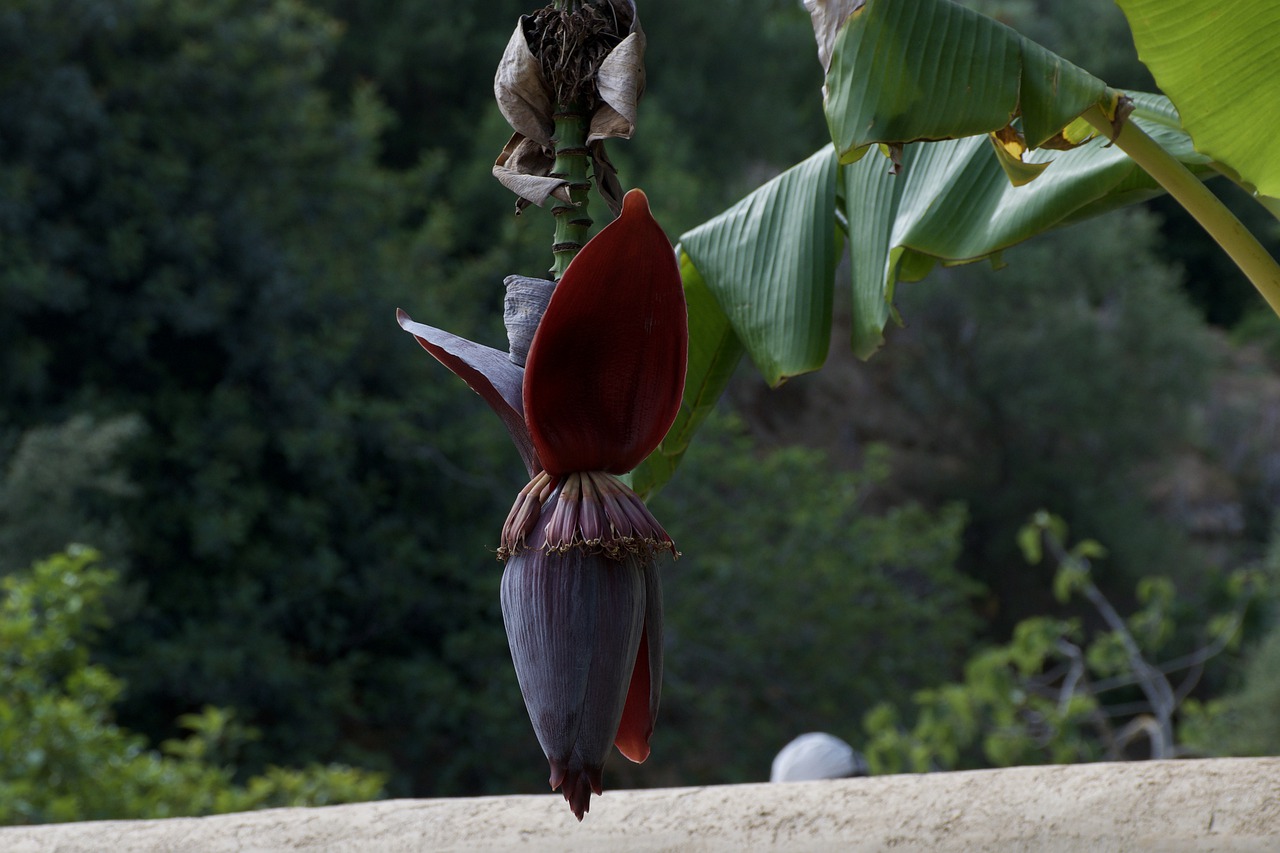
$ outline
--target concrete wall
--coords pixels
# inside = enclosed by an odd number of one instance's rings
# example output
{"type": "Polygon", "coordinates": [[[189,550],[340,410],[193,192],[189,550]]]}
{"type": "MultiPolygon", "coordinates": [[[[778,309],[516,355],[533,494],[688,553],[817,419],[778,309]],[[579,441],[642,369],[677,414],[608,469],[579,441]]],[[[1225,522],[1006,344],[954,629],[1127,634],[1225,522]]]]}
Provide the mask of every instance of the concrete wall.
{"type": "Polygon", "coordinates": [[[1280,757],[1061,766],[795,783],[611,792],[592,800],[592,810],[579,825],[558,795],[399,801],[309,809],[286,809],[202,818],[88,823],[0,829],[0,853],[135,853],[139,851],[361,851],[570,851],[574,850],[699,851],[848,851],[893,849],[908,851],[1015,850],[1038,851],[1280,851],[1280,757]]]}

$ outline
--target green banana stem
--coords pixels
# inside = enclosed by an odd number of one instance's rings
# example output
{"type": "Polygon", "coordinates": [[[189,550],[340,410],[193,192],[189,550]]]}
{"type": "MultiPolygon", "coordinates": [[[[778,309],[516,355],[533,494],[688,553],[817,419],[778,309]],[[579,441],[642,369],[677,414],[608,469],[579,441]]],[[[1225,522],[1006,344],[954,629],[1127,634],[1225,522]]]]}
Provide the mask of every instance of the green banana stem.
{"type": "Polygon", "coordinates": [[[554,260],[550,275],[553,280],[559,280],[573,258],[587,241],[592,223],[587,206],[591,183],[588,173],[590,154],[586,144],[588,117],[578,104],[558,105],[554,116],[555,132],[552,139],[555,155],[551,176],[567,180],[570,203],[559,201],[551,208],[555,223],[552,251],[554,260]]]}
{"type": "Polygon", "coordinates": [[[1111,140],[1152,177],[1191,214],[1232,259],[1260,293],[1275,313],[1280,317],[1280,265],[1259,242],[1202,182],[1181,163],[1162,148],[1132,121],[1123,121],[1117,134],[1111,120],[1096,105],[1083,116],[1093,127],[1111,140]]]}
{"type": "Polygon", "coordinates": [[[1271,198],[1266,196],[1256,195],[1253,197],[1266,209],[1274,216],[1280,220],[1280,199],[1271,198]]]}

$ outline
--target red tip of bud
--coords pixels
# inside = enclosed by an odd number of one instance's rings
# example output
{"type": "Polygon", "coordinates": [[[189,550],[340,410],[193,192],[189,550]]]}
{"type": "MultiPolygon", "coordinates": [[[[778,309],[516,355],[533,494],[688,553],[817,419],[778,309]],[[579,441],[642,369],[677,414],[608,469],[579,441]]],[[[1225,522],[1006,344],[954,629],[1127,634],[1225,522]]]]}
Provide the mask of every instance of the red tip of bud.
{"type": "MultiPolygon", "coordinates": [[[[594,787],[598,784],[603,770],[595,769],[595,780],[591,779],[592,770],[569,770],[564,778],[563,796],[577,819],[581,821],[590,808],[590,800],[594,787]]],[[[602,794],[602,788],[596,788],[595,793],[602,794]]]]}
{"type": "Polygon", "coordinates": [[[648,214],[650,210],[646,194],[640,188],[634,188],[626,193],[623,202],[623,213],[629,212],[633,213],[642,212],[648,214]]]}

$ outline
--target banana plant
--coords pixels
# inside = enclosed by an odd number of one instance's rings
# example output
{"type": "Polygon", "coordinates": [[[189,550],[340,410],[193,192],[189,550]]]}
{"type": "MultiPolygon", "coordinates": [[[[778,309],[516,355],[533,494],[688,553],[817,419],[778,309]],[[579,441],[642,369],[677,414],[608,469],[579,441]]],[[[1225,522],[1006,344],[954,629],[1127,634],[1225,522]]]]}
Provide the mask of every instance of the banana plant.
{"type": "Polygon", "coordinates": [[[844,240],[851,254],[852,349],[867,359],[882,345],[897,283],[921,279],[935,266],[974,262],[1051,229],[1168,192],[1193,213],[1280,315],[1280,265],[1202,183],[1218,175],[1237,182],[1280,218],[1280,6],[1269,0],[1209,4],[1201,0],[1118,0],[1132,27],[1139,53],[1166,94],[1123,92],[998,22],[948,0],[806,0],[826,76],[822,95],[832,143],[680,239],[680,267],[689,309],[689,363],[683,403],[672,430],[631,479],[639,494],[650,495],[668,480],[744,354],[770,386],[823,366],[830,344],[836,263],[844,240]]]}

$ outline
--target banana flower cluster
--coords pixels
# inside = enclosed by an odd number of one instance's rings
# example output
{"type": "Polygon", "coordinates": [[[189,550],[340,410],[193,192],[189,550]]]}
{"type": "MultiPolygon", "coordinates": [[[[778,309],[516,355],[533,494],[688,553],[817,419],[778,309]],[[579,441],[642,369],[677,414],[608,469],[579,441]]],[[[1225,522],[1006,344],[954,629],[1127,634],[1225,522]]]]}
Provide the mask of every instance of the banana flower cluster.
{"type": "Polygon", "coordinates": [[[503,421],[530,474],[502,528],[497,553],[506,562],[501,587],[502,612],[516,673],[533,728],[550,765],[550,786],[561,791],[579,821],[589,808],[591,793],[601,794],[603,766],[612,744],[635,763],[646,760],[659,702],[662,671],[662,601],[657,556],[676,547],[636,494],[619,477],[638,465],[661,441],[676,416],[682,397],[688,347],[686,307],[674,251],[638,189],[623,199],[621,215],[586,244],[554,287],[527,350],[514,340],[509,354],[416,322],[400,311],[399,322],[423,347],[480,394],[503,421]]]}

